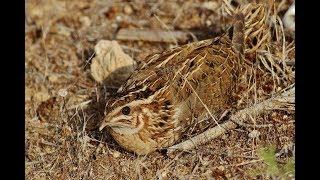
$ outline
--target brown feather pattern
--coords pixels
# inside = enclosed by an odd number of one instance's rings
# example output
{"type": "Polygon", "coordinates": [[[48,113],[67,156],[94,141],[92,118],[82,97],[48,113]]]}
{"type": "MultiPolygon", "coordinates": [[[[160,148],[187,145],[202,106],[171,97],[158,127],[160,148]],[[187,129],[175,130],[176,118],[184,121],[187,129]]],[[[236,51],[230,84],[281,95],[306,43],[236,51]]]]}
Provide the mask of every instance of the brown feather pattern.
{"type": "MultiPolygon", "coordinates": [[[[159,53],[148,56],[143,64],[140,64],[127,81],[119,90],[117,96],[113,97],[107,107],[106,116],[103,123],[102,128],[107,125],[111,127],[110,131],[112,135],[119,144],[125,148],[138,154],[147,154],[155,150],[169,146],[175,143],[189,127],[194,125],[199,117],[208,116],[208,112],[205,106],[209,109],[212,114],[220,114],[226,109],[231,107],[233,103],[231,100],[232,93],[235,89],[238,75],[239,53],[243,53],[243,47],[241,43],[244,37],[236,37],[244,32],[236,32],[233,40],[228,39],[226,35],[215,39],[211,39],[192,43],[159,53]],[[129,115],[122,115],[120,109],[126,106],[131,110],[129,115]],[[119,125],[120,118],[124,118],[123,126],[119,125]],[[235,39],[236,43],[232,43],[235,39]]],[[[241,27],[241,23],[237,26],[241,27]]]]}

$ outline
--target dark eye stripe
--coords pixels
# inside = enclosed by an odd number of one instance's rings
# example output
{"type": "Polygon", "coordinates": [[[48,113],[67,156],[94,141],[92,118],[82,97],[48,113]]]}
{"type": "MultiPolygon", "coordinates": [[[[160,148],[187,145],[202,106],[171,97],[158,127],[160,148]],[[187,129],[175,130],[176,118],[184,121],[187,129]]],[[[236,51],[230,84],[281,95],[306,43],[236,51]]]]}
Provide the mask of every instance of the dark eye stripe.
{"type": "Polygon", "coordinates": [[[130,114],[130,108],[128,106],[124,106],[126,107],[123,107],[121,111],[123,113],[121,114],[128,115],[130,114]]]}

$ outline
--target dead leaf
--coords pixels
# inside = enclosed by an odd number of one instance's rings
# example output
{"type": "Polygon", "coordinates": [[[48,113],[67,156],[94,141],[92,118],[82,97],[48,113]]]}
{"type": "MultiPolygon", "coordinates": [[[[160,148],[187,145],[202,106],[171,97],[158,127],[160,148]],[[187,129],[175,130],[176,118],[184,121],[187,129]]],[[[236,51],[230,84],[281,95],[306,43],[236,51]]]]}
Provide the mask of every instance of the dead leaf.
{"type": "Polygon", "coordinates": [[[55,121],[57,116],[58,118],[59,108],[57,105],[57,99],[56,97],[52,97],[47,100],[42,102],[37,108],[36,111],[40,121],[43,122],[50,122],[55,121]]]}

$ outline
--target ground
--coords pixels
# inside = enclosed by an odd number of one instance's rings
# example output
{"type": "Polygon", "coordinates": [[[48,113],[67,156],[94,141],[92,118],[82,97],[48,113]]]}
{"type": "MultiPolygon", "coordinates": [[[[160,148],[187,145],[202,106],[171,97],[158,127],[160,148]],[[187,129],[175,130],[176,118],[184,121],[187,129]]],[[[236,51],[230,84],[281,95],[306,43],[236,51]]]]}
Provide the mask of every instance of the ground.
{"type": "MultiPolygon", "coordinates": [[[[99,101],[100,92],[103,87],[94,81],[90,73],[90,62],[95,44],[100,40],[113,40],[120,29],[129,28],[176,30],[199,32],[196,36],[198,40],[212,38],[224,32],[227,28],[228,21],[221,16],[221,1],[180,0],[162,1],[140,1],[58,0],[27,0],[26,4],[25,67],[25,80],[26,84],[25,95],[25,131],[26,137],[25,144],[26,179],[33,179],[209,179],[213,177],[219,179],[239,178],[252,179],[268,179],[276,177],[287,179],[294,178],[294,166],[295,126],[294,111],[287,109],[276,109],[253,118],[256,124],[272,124],[267,127],[251,126],[239,127],[201,146],[187,152],[177,152],[169,155],[163,151],[155,152],[147,156],[139,156],[121,149],[106,132],[100,132],[96,128],[103,115],[102,104],[97,103],[92,106],[93,101],[99,101]],[[91,103],[90,109],[85,107],[91,103]]],[[[123,41],[118,41],[125,52],[138,62],[148,55],[175,46],[176,43],[136,41],[123,41]]],[[[286,1],[276,1],[275,5],[277,13],[281,18],[293,1],[286,1]]],[[[294,40],[287,34],[286,43],[294,46],[294,40]]],[[[232,1],[232,5],[244,4],[248,1],[232,1]]],[[[188,42],[195,40],[191,38],[188,42]]],[[[183,44],[187,42],[177,42],[183,44]]]]}

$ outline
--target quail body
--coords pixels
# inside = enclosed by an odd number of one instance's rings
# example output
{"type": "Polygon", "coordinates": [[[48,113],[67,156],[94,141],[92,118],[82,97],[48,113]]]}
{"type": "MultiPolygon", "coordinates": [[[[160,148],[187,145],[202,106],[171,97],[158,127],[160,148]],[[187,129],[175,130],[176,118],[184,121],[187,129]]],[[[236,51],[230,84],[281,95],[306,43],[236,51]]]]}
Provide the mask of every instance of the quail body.
{"type": "Polygon", "coordinates": [[[148,56],[142,65],[141,63],[126,82],[118,91],[117,95],[111,98],[107,105],[106,114],[100,127],[101,130],[107,127],[114,139],[124,148],[137,154],[148,154],[156,150],[164,148],[173,145],[185,133],[187,129],[203,119],[213,114],[217,117],[225,110],[232,106],[232,93],[235,89],[243,52],[243,37],[238,37],[243,35],[243,15],[240,14],[235,18],[239,20],[235,25],[232,40],[226,35],[215,38],[192,43],[178,47],[159,53],[148,56]]]}

